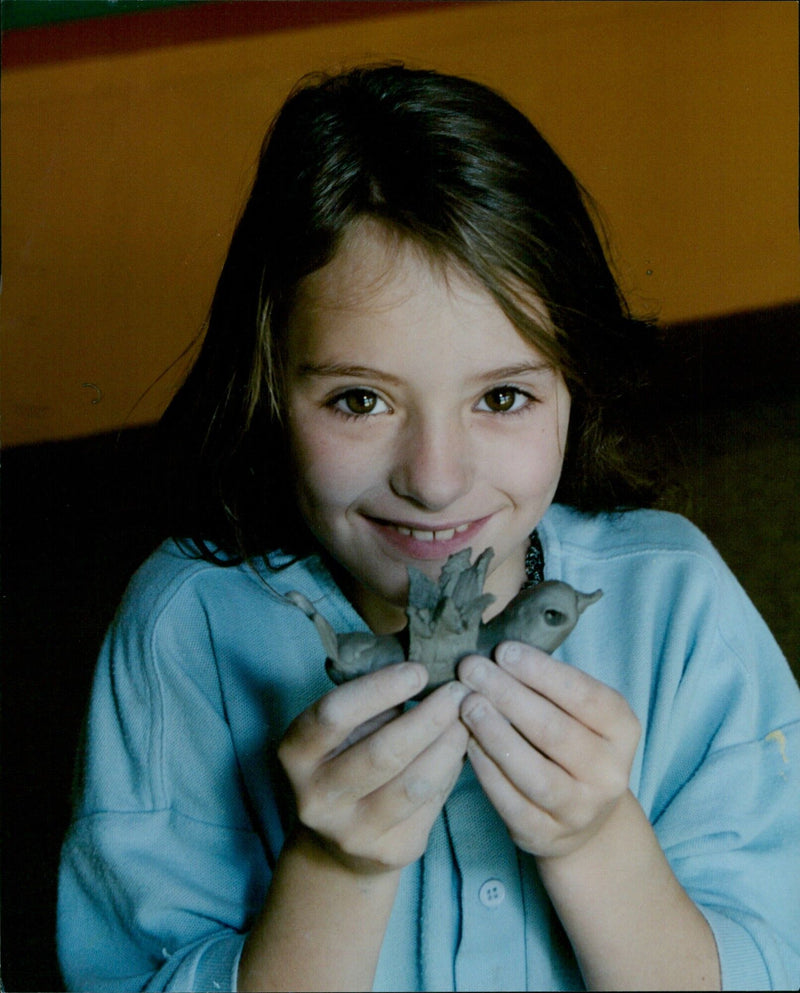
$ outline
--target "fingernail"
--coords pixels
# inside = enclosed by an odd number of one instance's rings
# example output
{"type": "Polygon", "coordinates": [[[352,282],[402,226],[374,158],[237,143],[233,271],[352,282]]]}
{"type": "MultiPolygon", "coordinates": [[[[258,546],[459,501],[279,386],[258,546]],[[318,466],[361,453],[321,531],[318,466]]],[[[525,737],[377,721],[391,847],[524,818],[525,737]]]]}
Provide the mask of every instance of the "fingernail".
{"type": "Polygon", "coordinates": [[[428,673],[420,664],[406,662],[408,663],[400,663],[400,667],[404,679],[410,690],[416,691],[422,688],[428,680],[428,673]]]}
{"type": "Polygon", "coordinates": [[[512,668],[516,667],[520,664],[522,657],[522,646],[517,642],[510,641],[501,643],[497,648],[495,652],[496,661],[505,667],[512,668]]]}
{"type": "Polygon", "coordinates": [[[470,692],[469,688],[462,683],[456,680],[447,683],[450,695],[457,699],[459,702],[465,698],[470,692]]]}
{"type": "Polygon", "coordinates": [[[484,700],[475,694],[462,705],[461,717],[468,723],[479,720],[486,714],[486,705],[484,700]]]}
{"type": "Polygon", "coordinates": [[[469,686],[476,686],[482,683],[486,674],[487,662],[479,656],[470,656],[461,661],[459,668],[459,678],[469,686]]]}

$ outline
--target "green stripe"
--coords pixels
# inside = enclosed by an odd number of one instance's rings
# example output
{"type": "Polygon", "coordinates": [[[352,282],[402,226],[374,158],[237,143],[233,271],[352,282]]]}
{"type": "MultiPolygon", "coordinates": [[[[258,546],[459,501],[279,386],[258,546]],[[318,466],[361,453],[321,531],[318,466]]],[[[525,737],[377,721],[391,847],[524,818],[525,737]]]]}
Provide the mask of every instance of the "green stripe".
{"type": "Polygon", "coordinates": [[[0,9],[3,31],[47,25],[57,23],[103,17],[116,14],[124,14],[186,5],[188,3],[197,3],[199,0],[1,0],[0,9]]]}

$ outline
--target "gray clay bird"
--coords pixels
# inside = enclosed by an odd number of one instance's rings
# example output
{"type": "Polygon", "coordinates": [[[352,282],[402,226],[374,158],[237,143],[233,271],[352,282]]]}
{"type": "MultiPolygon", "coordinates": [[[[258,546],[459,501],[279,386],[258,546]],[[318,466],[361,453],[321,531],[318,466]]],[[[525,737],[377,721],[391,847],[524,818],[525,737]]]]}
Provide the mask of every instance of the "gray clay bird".
{"type": "Polygon", "coordinates": [[[573,629],[584,610],[602,597],[602,590],[597,590],[590,594],[579,592],[567,583],[559,581],[546,581],[534,587],[521,591],[507,606],[504,611],[487,623],[480,626],[478,644],[478,653],[490,655],[496,645],[505,640],[519,641],[551,653],[561,644],[573,629]]]}
{"type": "Polygon", "coordinates": [[[503,640],[519,641],[550,653],[558,647],[573,629],[584,610],[603,596],[601,589],[589,594],[579,592],[565,582],[547,581],[520,592],[501,613],[485,624],[481,620],[484,610],[495,598],[481,591],[493,550],[489,548],[470,566],[471,549],[466,549],[450,557],[443,568],[437,585],[417,570],[409,568],[408,627],[398,635],[376,635],[366,632],[337,633],[304,595],[293,590],[286,598],[301,609],[314,623],[327,656],[326,670],[333,683],[338,684],[408,658],[426,665],[430,678],[422,696],[455,677],[458,663],[465,655],[478,653],[490,658],[494,649],[503,640]]]}
{"type": "Polygon", "coordinates": [[[325,617],[318,613],[311,602],[303,594],[291,590],[285,597],[300,608],[314,623],[327,656],[326,670],[334,683],[338,684],[405,659],[403,647],[399,639],[392,635],[377,635],[367,632],[353,632],[337,634],[325,617]]]}

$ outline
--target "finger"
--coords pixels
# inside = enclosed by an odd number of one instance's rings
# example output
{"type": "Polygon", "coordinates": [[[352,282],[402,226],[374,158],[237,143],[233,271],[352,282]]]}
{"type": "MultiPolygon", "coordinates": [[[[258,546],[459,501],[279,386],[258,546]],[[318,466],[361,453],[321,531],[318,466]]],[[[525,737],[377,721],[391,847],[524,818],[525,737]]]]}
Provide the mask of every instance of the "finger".
{"type": "Polygon", "coordinates": [[[629,734],[636,731],[637,722],[623,696],[612,688],[575,667],[553,658],[541,650],[515,642],[504,642],[495,649],[495,658],[499,667],[517,680],[548,699],[600,736],[610,739],[619,736],[620,732],[629,734]]]}
{"type": "Polygon", "coordinates": [[[489,800],[507,826],[514,843],[523,850],[537,854],[542,846],[542,839],[548,839],[558,828],[557,822],[545,807],[533,802],[518,789],[515,784],[504,775],[502,771],[482,747],[480,742],[472,736],[468,744],[468,756],[477,777],[489,800]]]}
{"type": "Polygon", "coordinates": [[[460,683],[452,681],[441,686],[417,705],[326,763],[324,773],[327,789],[354,799],[364,797],[388,783],[403,772],[450,727],[459,723],[460,704],[467,691],[460,683]]]}
{"type": "Polygon", "coordinates": [[[466,754],[469,737],[467,729],[459,719],[450,725],[398,775],[362,799],[359,806],[359,819],[367,826],[380,825],[381,831],[390,831],[398,825],[407,825],[410,831],[415,822],[426,821],[431,824],[443,806],[461,771],[466,754]]]}
{"type": "Polygon", "coordinates": [[[395,719],[404,711],[400,705],[384,711],[355,728],[342,743],[326,755],[326,760],[329,760],[366,737],[378,730],[386,724],[395,719]]]}
{"type": "MultiPolygon", "coordinates": [[[[459,668],[459,678],[493,705],[491,713],[503,715],[504,724],[513,726],[520,733],[516,737],[528,743],[572,775],[577,776],[598,754],[598,750],[608,750],[608,743],[574,717],[488,660],[476,656],[465,659],[459,668]]],[[[499,717],[487,724],[487,729],[496,729],[499,717]]]]}
{"type": "Polygon", "coordinates": [[[356,808],[356,814],[341,837],[339,843],[342,849],[358,860],[386,866],[404,866],[424,855],[431,829],[458,778],[463,767],[469,735],[461,721],[452,724],[403,774],[362,800],[356,808]]]}
{"type": "Polygon", "coordinates": [[[382,714],[399,706],[416,695],[429,679],[424,667],[416,663],[399,663],[347,682],[333,689],[298,716],[288,728],[280,747],[280,757],[286,767],[290,766],[300,775],[309,772],[328,756],[336,753],[349,738],[365,723],[378,720],[382,714]]]}
{"type": "Polygon", "coordinates": [[[571,789],[571,778],[560,765],[531,745],[487,699],[476,693],[464,699],[461,710],[462,718],[481,750],[483,772],[486,778],[485,789],[491,787],[493,793],[503,788],[505,782],[513,785],[514,793],[524,797],[525,801],[547,810],[555,810],[571,789]]]}

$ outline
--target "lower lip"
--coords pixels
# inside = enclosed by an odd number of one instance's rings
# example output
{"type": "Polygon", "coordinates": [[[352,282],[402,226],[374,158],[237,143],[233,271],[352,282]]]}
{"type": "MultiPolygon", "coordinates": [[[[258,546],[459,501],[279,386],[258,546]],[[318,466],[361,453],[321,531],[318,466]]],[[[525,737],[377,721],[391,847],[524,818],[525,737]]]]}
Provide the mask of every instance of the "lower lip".
{"type": "Polygon", "coordinates": [[[455,533],[452,538],[445,540],[424,541],[407,534],[402,533],[395,527],[374,519],[367,518],[378,531],[383,539],[406,558],[429,561],[445,559],[449,556],[469,546],[491,516],[490,515],[471,523],[467,529],[455,533]]]}

